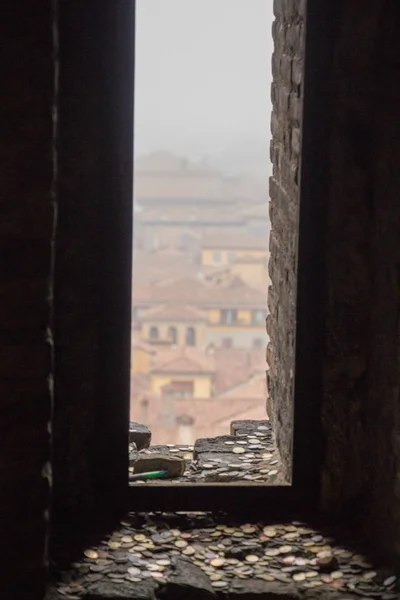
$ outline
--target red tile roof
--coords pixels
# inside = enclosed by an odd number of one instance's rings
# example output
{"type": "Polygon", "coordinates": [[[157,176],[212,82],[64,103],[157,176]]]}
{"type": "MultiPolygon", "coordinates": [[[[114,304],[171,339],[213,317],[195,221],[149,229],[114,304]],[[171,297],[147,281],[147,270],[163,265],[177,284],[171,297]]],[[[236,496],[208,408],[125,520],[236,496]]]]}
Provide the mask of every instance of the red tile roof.
{"type": "Polygon", "coordinates": [[[155,364],[151,371],[153,373],[186,374],[190,373],[197,374],[215,373],[215,362],[214,357],[198,349],[189,347],[184,348],[170,348],[166,350],[161,350],[158,352],[155,364]]]}
{"type": "Polygon", "coordinates": [[[179,443],[178,432],[178,422],[183,417],[193,419],[193,435],[195,439],[229,434],[231,421],[239,419],[246,419],[251,417],[260,420],[266,417],[265,401],[258,399],[233,399],[225,400],[213,398],[207,399],[179,398],[171,400],[166,405],[162,398],[154,398],[149,401],[148,410],[148,425],[152,432],[152,444],[179,443]]]}
{"type": "Polygon", "coordinates": [[[167,305],[162,305],[153,307],[147,310],[141,315],[140,320],[144,322],[149,321],[169,322],[173,321],[186,322],[201,322],[207,320],[207,314],[203,311],[191,306],[183,305],[167,305]]]}
{"type": "Polygon", "coordinates": [[[158,281],[163,278],[174,277],[195,277],[198,271],[198,265],[195,264],[190,256],[176,250],[170,249],[166,249],[161,252],[150,252],[142,250],[134,249],[133,258],[133,283],[134,287],[141,285],[148,285],[158,281]]]}
{"type": "Polygon", "coordinates": [[[155,349],[154,345],[151,344],[135,336],[131,338],[131,345],[133,349],[139,349],[152,355],[156,353],[156,349],[155,349]]]}
{"type": "Polygon", "coordinates": [[[133,305],[138,306],[151,306],[155,304],[189,304],[193,306],[205,308],[234,308],[247,307],[257,309],[265,309],[267,301],[267,290],[261,290],[250,286],[237,276],[226,282],[217,284],[194,277],[184,277],[157,283],[156,285],[134,286],[133,295],[133,305]]]}
{"type": "Polygon", "coordinates": [[[150,394],[150,376],[143,374],[137,374],[135,373],[131,375],[131,397],[140,398],[146,395],[150,394]]]}
{"type": "Polygon", "coordinates": [[[266,378],[265,372],[263,373],[258,373],[249,377],[246,381],[237,384],[219,393],[216,398],[232,399],[233,398],[258,398],[261,400],[265,400],[267,395],[266,378]]]}
{"type": "Polygon", "coordinates": [[[216,365],[216,372],[214,380],[214,385],[215,393],[217,394],[230,389],[247,381],[253,375],[257,373],[265,373],[266,366],[265,349],[222,348],[217,348],[214,354],[216,365]]]}
{"type": "MultiPolygon", "coordinates": [[[[188,347],[184,353],[193,359],[201,354],[204,360],[213,360],[216,369],[215,382],[219,381],[218,394],[212,398],[207,399],[179,398],[170,398],[166,404],[165,398],[152,394],[150,388],[150,377],[142,375],[133,375],[131,387],[131,414],[134,421],[144,414],[141,404],[142,399],[148,399],[147,418],[148,424],[153,433],[153,444],[161,444],[179,442],[177,421],[182,417],[189,417],[194,420],[193,433],[195,438],[229,434],[230,421],[237,419],[262,419],[266,417],[265,350],[218,349],[211,356],[188,347]]],[[[179,362],[182,352],[178,350],[158,350],[160,364],[166,359],[177,357],[178,368],[182,368],[179,362]]],[[[165,388],[179,387],[180,392],[187,382],[175,382],[165,388]]],[[[193,369],[192,363],[189,369],[193,369]]]]}

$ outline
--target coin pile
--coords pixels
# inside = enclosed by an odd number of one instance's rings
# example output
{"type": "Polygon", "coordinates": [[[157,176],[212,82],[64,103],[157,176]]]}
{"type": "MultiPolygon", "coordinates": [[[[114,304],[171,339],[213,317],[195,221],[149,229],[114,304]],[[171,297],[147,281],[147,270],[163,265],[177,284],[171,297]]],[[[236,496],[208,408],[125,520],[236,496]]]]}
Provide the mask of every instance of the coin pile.
{"type": "Polygon", "coordinates": [[[238,525],[227,522],[216,522],[209,513],[142,514],[142,521],[138,526],[138,515],[130,515],[114,533],[97,546],[87,549],[81,562],[74,564],[74,571],[63,577],[64,583],[57,586],[63,598],[77,598],[95,594],[93,587],[105,581],[116,586],[116,596],[122,584],[139,584],[147,580],[163,585],[173,578],[176,561],[190,561],[214,589],[234,595],[235,591],[256,580],[267,588],[271,583],[289,585],[303,593],[306,599],[310,593],[318,593],[318,598],[328,598],[332,593],[335,598],[346,600],[353,598],[379,598],[383,600],[397,600],[400,596],[400,588],[394,575],[374,569],[366,557],[339,543],[335,539],[299,522],[268,525],[249,523],[238,525]]]}
{"type": "MultiPolygon", "coordinates": [[[[157,452],[180,457],[187,461],[184,476],[171,480],[178,484],[185,482],[189,483],[202,482],[221,482],[246,481],[252,483],[276,485],[286,483],[282,472],[281,462],[269,421],[238,421],[238,427],[232,427],[232,435],[197,440],[194,446],[186,446],[170,444],[163,446],[151,446],[138,454],[157,452]]],[[[134,481],[131,485],[144,485],[141,481],[134,481]]],[[[154,485],[153,481],[146,485],[154,485]]],[[[129,471],[133,471],[132,464],[129,471]]],[[[131,449],[132,456],[135,450],[131,449]]]]}

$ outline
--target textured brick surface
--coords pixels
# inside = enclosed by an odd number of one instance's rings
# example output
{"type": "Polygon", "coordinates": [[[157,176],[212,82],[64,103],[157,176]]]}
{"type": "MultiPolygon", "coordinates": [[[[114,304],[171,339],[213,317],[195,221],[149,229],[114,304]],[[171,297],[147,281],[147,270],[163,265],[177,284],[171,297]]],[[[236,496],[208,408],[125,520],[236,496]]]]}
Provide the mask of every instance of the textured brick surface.
{"type": "Polygon", "coordinates": [[[272,134],[271,157],[273,164],[273,175],[270,181],[270,211],[271,225],[269,270],[271,281],[268,297],[269,313],[267,327],[271,342],[267,350],[269,401],[268,409],[285,469],[289,472],[291,468],[293,415],[292,404],[294,368],[294,337],[295,319],[297,230],[299,207],[298,175],[299,169],[301,97],[301,86],[303,69],[304,3],[293,0],[274,2],[275,20],[273,25],[274,51],[272,62],[273,81],[271,90],[273,106],[271,125],[272,134]]]}
{"type": "MultiPolygon", "coordinates": [[[[323,466],[322,489],[323,506],[332,510],[342,509],[357,517],[377,552],[400,565],[400,513],[399,509],[400,435],[400,338],[399,317],[400,295],[400,248],[399,244],[400,218],[399,188],[400,130],[398,112],[400,89],[398,71],[400,51],[400,14],[395,1],[374,0],[367,4],[351,0],[337,3],[332,63],[326,63],[327,72],[332,74],[332,101],[329,115],[327,196],[322,199],[327,205],[326,253],[325,308],[325,350],[323,364],[322,422],[326,454],[320,453],[323,466]]],[[[272,285],[269,294],[270,315],[267,326],[271,341],[268,352],[271,417],[283,460],[290,466],[292,416],[291,404],[294,360],[294,326],[298,200],[297,180],[300,127],[304,3],[288,0],[275,3],[273,75],[272,96],[273,102],[271,154],[274,166],[271,188],[271,219],[272,225],[270,270],[272,285]]]]}
{"type": "Polygon", "coordinates": [[[24,0],[17,3],[5,3],[0,9],[1,46],[0,63],[1,78],[0,99],[1,140],[0,145],[0,192],[1,196],[0,243],[1,262],[0,313],[0,528],[7,547],[2,554],[0,598],[43,598],[45,571],[45,542],[46,530],[45,511],[49,505],[49,484],[42,471],[50,456],[48,425],[50,419],[51,403],[47,378],[51,370],[50,348],[46,342],[46,332],[50,318],[48,295],[51,259],[51,244],[53,209],[50,193],[53,179],[52,146],[53,131],[52,118],[54,77],[51,0],[36,3],[24,0]],[[29,586],[17,591],[16,584],[29,580],[29,586]]]}

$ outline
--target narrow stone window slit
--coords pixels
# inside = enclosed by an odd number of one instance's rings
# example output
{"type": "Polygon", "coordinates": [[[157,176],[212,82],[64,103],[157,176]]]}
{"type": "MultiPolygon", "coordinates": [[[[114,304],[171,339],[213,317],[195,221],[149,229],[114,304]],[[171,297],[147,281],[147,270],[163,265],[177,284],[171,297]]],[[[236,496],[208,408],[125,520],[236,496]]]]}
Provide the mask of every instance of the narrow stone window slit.
{"type": "Polygon", "coordinates": [[[266,351],[269,339],[266,327],[269,281],[269,179],[273,174],[270,153],[271,82],[273,2],[254,0],[251,5],[225,0],[216,4],[213,0],[186,2],[182,0],[138,0],[136,7],[136,61],[135,84],[133,282],[129,456],[129,480],[131,486],[212,483],[234,483],[274,485],[288,485],[267,410],[268,403],[266,351]]]}

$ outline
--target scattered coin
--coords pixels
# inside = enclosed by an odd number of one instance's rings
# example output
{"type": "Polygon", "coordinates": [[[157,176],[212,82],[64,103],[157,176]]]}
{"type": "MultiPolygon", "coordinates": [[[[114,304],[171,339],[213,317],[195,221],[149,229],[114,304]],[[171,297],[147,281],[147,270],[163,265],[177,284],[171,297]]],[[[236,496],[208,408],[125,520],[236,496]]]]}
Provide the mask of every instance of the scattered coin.
{"type": "Polygon", "coordinates": [[[87,558],[92,559],[96,559],[98,558],[98,554],[95,550],[89,549],[88,549],[84,551],[84,554],[87,558]]]}
{"type": "Polygon", "coordinates": [[[271,538],[276,536],[276,530],[268,527],[265,527],[263,530],[264,535],[268,536],[266,537],[271,537],[271,538]]]}
{"type": "Polygon", "coordinates": [[[221,580],[219,581],[214,581],[212,582],[212,586],[218,589],[224,588],[228,586],[228,583],[225,581],[221,580]]]}
{"type": "MultiPolygon", "coordinates": [[[[79,579],[79,585],[62,585],[63,596],[85,593],[84,586],[103,579],[116,585],[124,581],[138,583],[145,579],[167,581],[176,558],[183,557],[201,569],[210,580],[214,589],[225,592],[230,585],[239,590],[245,579],[257,579],[272,582],[292,583],[302,590],[321,588],[321,598],[337,589],[344,596],[353,592],[360,596],[395,600],[399,597],[395,589],[396,577],[381,574],[379,570],[375,570],[363,555],[352,552],[351,548],[341,547],[333,538],[328,537],[300,522],[263,524],[247,523],[235,526],[224,522],[216,523],[210,513],[198,512],[154,513],[127,516],[108,540],[84,551],[85,560],[74,564],[74,577],[79,579]]],[[[235,439],[225,441],[226,451],[204,457],[199,454],[195,462],[188,446],[168,445],[172,455],[188,458],[184,479],[191,481],[226,481],[243,480],[256,482],[271,479],[280,473],[279,457],[268,425],[260,425],[258,430],[236,435],[235,439]]],[[[151,449],[142,453],[152,453],[151,449]]]]}
{"type": "Polygon", "coordinates": [[[122,536],[121,541],[121,542],[125,543],[129,543],[133,542],[133,538],[130,536],[124,535],[126,536],[122,536]]]}
{"type": "Polygon", "coordinates": [[[217,568],[221,567],[225,565],[225,559],[221,558],[215,558],[211,560],[210,563],[212,566],[217,568]]]}
{"type": "Polygon", "coordinates": [[[259,561],[259,557],[255,555],[247,555],[246,557],[246,561],[249,563],[257,563],[259,561]]]}

